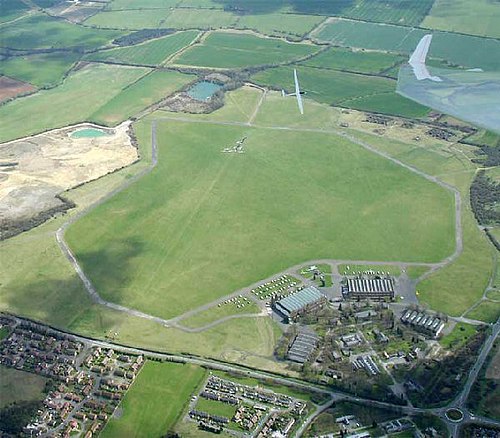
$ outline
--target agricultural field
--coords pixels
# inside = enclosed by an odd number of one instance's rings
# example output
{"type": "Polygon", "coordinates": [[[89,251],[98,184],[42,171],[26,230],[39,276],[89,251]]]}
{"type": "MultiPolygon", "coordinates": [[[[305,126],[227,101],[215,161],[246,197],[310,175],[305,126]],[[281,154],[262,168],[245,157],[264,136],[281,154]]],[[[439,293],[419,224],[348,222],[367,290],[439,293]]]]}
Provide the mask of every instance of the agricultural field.
{"type": "Polygon", "coordinates": [[[0,66],[0,73],[29,83],[39,88],[49,88],[58,85],[76,62],[80,59],[80,55],[75,53],[69,53],[53,52],[48,53],[20,56],[12,56],[1,61],[0,66]]]}
{"type": "Polygon", "coordinates": [[[115,29],[131,29],[156,28],[191,29],[202,29],[206,30],[226,27],[230,27],[235,24],[237,17],[231,13],[220,10],[194,9],[172,9],[143,9],[139,14],[137,10],[121,10],[103,11],[87,20],[86,24],[102,28],[115,29]]]}
{"type": "Polygon", "coordinates": [[[471,4],[468,0],[436,0],[430,12],[422,23],[423,27],[434,29],[464,33],[495,38],[500,38],[500,29],[498,25],[500,18],[500,12],[497,4],[489,0],[475,0],[472,9],[471,4]]]}
{"type": "Polygon", "coordinates": [[[0,40],[0,46],[15,49],[39,49],[70,48],[74,50],[83,50],[96,48],[107,44],[124,32],[113,30],[102,30],[87,28],[71,24],[63,20],[40,14],[32,14],[14,22],[2,26],[2,37],[0,40]]]}
{"type": "Polygon", "coordinates": [[[329,48],[329,49],[301,63],[307,66],[316,67],[327,69],[339,70],[358,73],[379,74],[393,67],[402,63],[406,60],[404,57],[388,53],[372,51],[355,51],[344,48],[329,48]]]}
{"type": "Polygon", "coordinates": [[[37,89],[30,84],[23,82],[4,76],[0,76],[0,103],[7,100],[14,98],[19,95],[29,94],[37,89]]]}
{"type": "Polygon", "coordinates": [[[192,31],[186,31],[156,39],[132,46],[112,49],[96,52],[86,56],[85,60],[134,65],[155,66],[160,64],[167,58],[192,42],[198,34],[198,32],[192,31]]]}
{"type": "MultiPolygon", "coordinates": [[[[339,71],[308,67],[302,67],[297,70],[302,90],[306,92],[306,96],[319,102],[345,107],[410,117],[421,117],[427,115],[428,109],[394,93],[395,82],[387,78],[363,75],[339,71]]],[[[256,83],[274,88],[283,88],[289,92],[293,91],[293,71],[291,67],[279,67],[257,73],[252,78],[256,83]]]]}
{"type": "Polygon", "coordinates": [[[133,186],[99,207],[68,230],[67,239],[85,270],[106,299],[164,317],[174,316],[269,276],[301,261],[322,258],[438,261],[453,251],[453,200],[449,193],[429,182],[336,136],[314,133],[291,132],[218,125],[168,122],[159,126],[160,155],[158,167],[133,186]],[[248,135],[245,154],[220,154],[221,149],[248,135]],[[426,220],[416,222],[409,219],[425,211],[433,211],[433,215],[423,214],[426,220]],[[352,167],[367,169],[362,175],[352,175],[352,167]],[[349,233],[357,233],[359,244],[353,245],[349,233]],[[296,178],[308,167],[308,180],[296,178]],[[315,223],[315,234],[309,233],[311,223],[315,223]],[[285,217],[288,225],[285,230],[280,225],[285,217]],[[319,166],[315,156],[325,157],[319,166]],[[359,228],[361,216],[365,225],[359,228]],[[205,258],[209,247],[211,258],[205,258]],[[370,181],[369,191],[364,181],[370,181]],[[271,184],[274,191],[265,190],[271,184]],[[371,245],[362,245],[366,239],[371,245]],[[144,195],[155,192],[154,197],[144,195]]]}
{"type": "Polygon", "coordinates": [[[48,379],[38,375],[11,368],[8,368],[2,365],[0,368],[0,409],[12,403],[23,401],[42,401],[45,397],[44,391],[48,379]]]}
{"type": "Polygon", "coordinates": [[[91,121],[109,126],[113,126],[136,114],[142,110],[166,97],[187,84],[196,79],[197,76],[180,73],[176,71],[170,71],[156,70],[142,77],[137,81],[128,86],[113,98],[106,103],[90,116],[91,121]]]}
{"type": "Polygon", "coordinates": [[[178,5],[180,0],[116,0],[112,0],[107,3],[106,10],[138,10],[142,12],[147,9],[169,9],[178,5]]]}
{"type": "Polygon", "coordinates": [[[17,18],[27,12],[29,8],[25,3],[20,0],[0,0],[0,12],[1,10],[0,19],[0,23],[8,22],[17,18]]]}
{"type": "Polygon", "coordinates": [[[80,122],[94,113],[123,90],[128,85],[136,81],[148,72],[146,68],[115,66],[95,65],[90,65],[73,73],[58,87],[48,90],[41,91],[33,95],[17,99],[0,107],[0,117],[2,121],[0,128],[0,141],[5,141],[63,126],[80,122]],[[73,110],[68,112],[68,102],[74,104],[73,110]],[[30,121],[29,125],[25,122],[28,117],[30,121]],[[108,80],[113,76],[113,81],[108,80]]]}
{"type": "Polygon", "coordinates": [[[263,34],[274,36],[289,36],[302,37],[324,20],[324,17],[289,14],[268,14],[264,15],[242,15],[236,23],[236,27],[242,29],[250,29],[263,34]]]}
{"type": "MultiPolygon", "coordinates": [[[[325,25],[313,33],[313,37],[318,40],[345,47],[386,51],[404,54],[408,54],[412,52],[419,41],[426,33],[423,29],[416,29],[399,26],[355,21],[333,18],[325,25]]],[[[500,49],[500,40],[479,38],[474,36],[441,32],[434,32],[433,42],[429,52],[430,57],[447,60],[449,63],[471,68],[479,67],[485,70],[500,70],[500,58],[490,56],[491,53],[497,53],[500,49]]]]}
{"type": "Polygon", "coordinates": [[[176,64],[194,66],[222,68],[235,68],[266,64],[275,64],[300,58],[313,53],[319,49],[312,45],[289,43],[279,39],[263,38],[248,34],[225,32],[215,32],[206,37],[201,44],[194,45],[172,61],[176,64]]]}
{"type": "Polygon", "coordinates": [[[121,403],[119,408],[123,411],[120,418],[112,418],[106,426],[100,436],[106,438],[121,437],[162,436],[168,431],[172,430],[182,413],[191,395],[201,383],[206,371],[198,366],[169,363],[146,362],[140,373],[121,403]]]}

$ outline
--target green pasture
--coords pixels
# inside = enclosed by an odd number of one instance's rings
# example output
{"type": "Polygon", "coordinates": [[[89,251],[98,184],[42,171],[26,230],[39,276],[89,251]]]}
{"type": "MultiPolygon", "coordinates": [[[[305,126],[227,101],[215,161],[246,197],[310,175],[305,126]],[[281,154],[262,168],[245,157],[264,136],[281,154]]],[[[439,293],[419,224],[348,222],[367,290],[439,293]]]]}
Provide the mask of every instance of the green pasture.
{"type": "Polygon", "coordinates": [[[429,268],[424,266],[409,266],[406,268],[406,272],[409,278],[413,279],[417,279],[418,278],[424,274],[429,270],[429,268]]]}
{"type": "Polygon", "coordinates": [[[470,311],[465,315],[468,318],[483,321],[489,323],[495,323],[500,317],[500,303],[487,300],[483,300],[479,305],[470,311]]]}
{"type": "Polygon", "coordinates": [[[71,24],[64,20],[40,14],[29,15],[19,20],[5,25],[1,27],[1,33],[0,46],[16,49],[67,48],[78,50],[90,49],[105,45],[124,33],[116,30],[105,30],[93,29],[71,24]]]}
{"type": "MultiPolygon", "coordinates": [[[[339,46],[377,50],[408,54],[414,50],[419,41],[427,32],[423,29],[418,29],[399,26],[339,19],[335,18],[316,32],[313,33],[314,38],[320,41],[332,43],[339,46]]],[[[491,53],[497,53],[500,49],[500,40],[488,39],[467,35],[442,32],[433,32],[433,41],[429,51],[429,56],[434,58],[443,59],[451,63],[468,67],[479,67],[485,70],[500,70],[500,57],[491,56],[491,53]]]]}
{"type": "Polygon", "coordinates": [[[89,19],[84,23],[102,28],[125,29],[162,28],[187,29],[214,29],[233,26],[236,21],[236,16],[229,12],[226,12],[219,9],[194,9],[190,8],[182,9],[177,9],[163,8],[165,9],[151,8],[153,9],[132,10],[120,10],[102,11],[89,19]]]}
{"type": "Polygon", "coordinates": [[[234,316],[246,314],[256,314],[260,313],[260,309],[255,303],[251,301],[250,304],[246,304],[245,306],[238,309],[237,306],[231,303],[213,307],[195,314],[179,321],[181,325],[193,328],[203,327],[207,325],[229,316],[234,316]]]}
{"type": "Polygon", "coordinates": [[[116,125],[176,91],[195,79],[196,76],[181,73],[174,71],[155,70],[141,78],[126,88],[92,114],[89,118],[94,122],[106,125],[116,125]]]}
{"type": "Polygon", "coordinates": [[[107,50],[97,52],[87,55],[85,59],[93,61],[99,61],[124,64],[139,65],[156,66],[160,64],[167,58],[179,50],[191,43],[198,33],[193,31],[186,31],[177,33],[160,38],[148,41],[144,43],[126,47],[107,50]]]}
{"type": "Polygon", "coordinates": [[[184,52],[172,62],[176,64],[219,68],[235,68],[266,64],[275,64],[303,57],[319,50],[316,46],[303,44],[289,43],[280,39],[263,38],[248,34],[225,32],[216,32],[210,34],[202,43],[193,46],[184,52]]]}
{"type": "Polygon", "coordinates": [[[463,346],[469,339],[477,333],[476,327],[472,325],[464,323],[457,323],[451,332],[440,339],[439,342],[443,347],[449,350],[457,350],[463,346]]]}
{"type": "Polygon", "coordinates": [[[345,48],[331,48],[303,62],[302,64],[313,67],[317,67],[325,69],[340,70],[359,73],[379,74],[383,71],[389,69],[395,65],[401,63],[406,59],[397,55],[387,53],[372,51],[355,51],[345,48]]]}
{"type": "Polygon", "coordinates": [[[52,52],[54,53],[49,53],[20,56],[13,56],[1,61],[0,66],[0,73],[7,76],[26,82],[28,82],[37,87],[42,88],[52,87],[59,84],[69,70],[79,60],[80,55],[73,53],[52,52]]]}
{"type": "Polygon", "coordinates": [[[205,370],[197,366],[169,363],[160,363],[147,361],[131,387],[120,404],[123,413],[120,418],[111,418],[103,430],[100,436],[105,437],[122,437],[163,436],[167,431],[171,431],[182,414],[191,396],[200,384],[205,374],[205,370]]]}
{"type": "Polygon", "coordinates": [[[274,36],[292,35],[301,37],[310,31],[322,21],[324,20],[324,17],[303,15],[271,13],[264,15],[244,15],[240,17],[236,24],[236,28],[246,29],[250,29],[263,34],[274,36]]]}
{"type": "Polygon", "coordinates": [[[0,364],[0,409],[12,403],[23,401],[42,401],[45,397],[44,390],[48,379],[39,375],[6,367],[0,364]]]}
{"type": "Polygon", "coordinates": [[[436,0],[432,8],[422,24],[422,26],[427,28],[443,30],[496,38],[500,38],[500,28],[498,25],[500,17],[500,10],[497,3],[487,0],[475,0],[471,2],[467,0],[436,0]]]}
{"type": "Polygon", "coordinates": [[[417,176],[338,137],[319,133],[306,133],[193,123],[170,123],[158,125],[160,155],[158,167],[151,173],[76,223],[68,230],[67,240],[98,290],[106,299],[164,317],[171,317],[227,294],[305,260],[321,258],[439,261],[453,251],[453,201],[449,193],[417,176]],[[245,154],[222,154],[221,149],[248,135],[245,154]],[[308,176],[305,180],[299,177],[305,168],[308,176]],[[363,169],[362,173],[352,173],[351,168],[363,169]],[[358,235],[355,246],[350,236],[358,235]],[[411,220],[422,215],[422,221],[411,220]],[[281,226],[286,217],[287,228],[281,226]]]}
{"type": "MultiPolygon", "coordinates": [[[[428,110],[424,107],[398,95],[394,91],[396,83],[392,79],[324,69],[308,67],[303,66],[297,69],[301,90],[305,92],[307,97],[322,103],[368,111],[384,113],[409,117],[418,117],[425,116],[428,110]]],[[[293,67],[279,67],[266,70],[252,76],[252,80],[259,84],[274,88],[283,88],[290,92],[294,90],[293,73],[293,67]]]]}
{"type": "Polygon", "coordinates": [[[29,11],[30,7],[20,0],[0,0],[0,23],[4,23],[17,18],[21,16],[25,13],[29,11]]]}
{"type": "Polygon", "coordinates": [[[116,96],[128,85],[134,82],[149,71],[145,68],[101,65],[90,65],[69,75],[63,83],[57,87],[49,90],[45,90],[24,98],[20,98],[0,107],[0,118],[3,122],[0,126],[0,142],[83,121],[116,96]],[[25,123],[28,118],[31,123],[25,123]]]}
{"type": "Polygon", "coordinates": [[[107,3],[106,10],[128,10],[126,9],[136,10],[137,12],[142,14],[144,10],[151,9],[169,9],[178,5],[180,0],[113,0],[107,3]]]}
{"type": "Polygon", "coordinates": [[[500,290],[494,289],[488,291],[486,296],[491,300],[499,301],[500,303],[500,290]]]}

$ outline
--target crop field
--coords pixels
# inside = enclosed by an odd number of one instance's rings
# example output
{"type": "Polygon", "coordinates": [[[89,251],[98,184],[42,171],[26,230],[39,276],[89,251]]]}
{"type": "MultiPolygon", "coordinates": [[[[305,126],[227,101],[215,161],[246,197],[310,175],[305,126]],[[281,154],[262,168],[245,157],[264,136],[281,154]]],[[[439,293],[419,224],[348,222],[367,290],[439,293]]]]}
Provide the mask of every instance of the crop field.
{"type": "Polygon", "coordinates": [[[0,107],[0,118],[3,122],[0,126],[0,142],[79,122],[87,118],[119,93],[128,85],[134,82],[149,71],[145,68],[117,66],[91,65],[72,74],[58,87],[48,90],[41,91],[33,95],[17,99],[0,107]],[[68,111],[68,102],[73,104],[72,111],[68,111]],[[25,123],[27,119],[31,120],[29,124],[25,123]],[[108,80],[112,77],[113,81],[108,80]]]}
{"type": "Polygon", "coordinates": [[[126,29],[160,28],[189,29],[215,29],[225,27],[229,27],[236,23],[237,17],[231,13],[220,10],[194,9],[143,9],[139,14],[137,10],[120,10],[104,11],[92,17],[85,22],[87,24],[103,28],[126,29]]]}
{"type": "Polygon", "coordinates": [[[270,38],[261,38],[253,35],[224,32],[216,32],[209,35],[201,44],[193,46],[181,54],[181,56],[173,60],[174,64],[222,68],[234,68],[254,65],[273,64],[300,58],[315,52],[319,49],[312,45],[288,43],[284,41],[270,38]]]}
{"type": "Polygon", "coordinates": [[[195,79],[197,76],[180,73],[176,71],[168,71],[156,70],[142,77],[136,82],[127,87],[121,92],[105,104],[96,112],[90,116],[91,120],[97,123],[107,125],[115,125],[123,121],[147,107],[171,94],[195,79]]]}
{"type": "Polygon", "coordinates": [[[497,3],[490,0],[474,0],[473,8],[468,0],[436,0],[432,8],[422,24],[423,27],[427,27],[433,29],[452,31],[496,38],[500,38],[500,28],[498,25],[500,17],[500,12],[497,3]]]}
{"type": "Polygon", "coordinates": [[[28,83],[23,82],[4,76],[0,76],[0,102],[13,98],[21,94],[26,94],[32,92],[37,89],[28,83]]]}
{"type": "Polygon", "coordinates": [[[115,30],[102,30],[92,29],[70,24],[66,21],[43,15],[31,15],[14,22],[2,26],[0,44],[3,47],[18,49],[49,48],[73,48],[86,49],[95,48],[106,44],[123,33],[115,30]]]}
{"type": "Polygon", "coordinates": [[[444,190],[342,139],[329,135],[201,124],[170,122],[159,127],[160,153],[159,165],[153,172],[82,219],[68,230],[67,240],[93,282],[106,299],[164,317],[177,315],[305,260],[334,256],[348,259],[399,260],[440,260],[453,251],[452,197],[444,190]],[[245,154],[221,154],[221,149],[248,135],[245,154]],[[307,181],[297,178],[306,167],[308,171],[307,181]],[[356,245],[347,237],[355,232],[359,238],[356,245]],[[351,168],[367,169],[363,174],[352,174],[351,168]],[[424,221],[411,221],[415,215],[426,217],[424,221]],[[285,230],[281,225],[285,217],[288,225],[285,230]],[[316,156],[325,158],[318,164],[316,156]],[[309,231],[313,222],[315,233],[309,231]],[[274,191],[265,190],[271,184],[274,191]],[[432,215],[421,212],[433,211],[432,215]]]}
{"type": "Polygon", "coordinates": [[[203,379],[205,371],[198,366],[167,363],[146,362],[143,368],[130,389],[119,406],[123,411],[121,418],[112,418],[105,427],[100,436],[105,438],[112,437],[139,437],[146,436],[157,437],[162,436],[174,426],[184,409],[191,396],[203,379]]]}
{"type": "Polygon", "coordinates": [[[40,88],[47,87],[52,87],[60,83],[64,76],[74,64],[79,59],[80,55],[73,53],[56,53],[51,53],[21,56],[11,57],[4,60],[0,63],[0,72],[5,75],[30,83],[35,86],[40,88]]]}
{"type": "Polygon", "coordinates": [[[198,34],[198,32],[192,31],[186,31],[167,36],[140,44],[121,48],[107,50],[94,53],[87,56],[86,59],[94,61],[100,61],[125,64],[137,65],[156,66],[160,64],[167,58],[182,48],[191,43],[198,34]]]}
{"type": "MultiPolygon", "coordinates": [[[[387,78],[361,75],[352,73],[308,67],[302,67],[297,69],[301,88],[307,96],[319,102],[351,108],[411,117],[425,116],[427,112],[426,108],[394,93],[395,81],[387,78]]],[[[283,88],[290,92],[294,89],[292,67],[280,67],[262,71],[251,77],[257,84],[278,88],[283,88]]]]}
{"type": "Polygon", "coordinates": [[[310,31],[324,19],[324,17],[289,14],[267,14],[265,15],[245,15],[241,16],[236,25],[237,28],[246,29],[251,29],[264,34],[275,36],[289,35],[302,36],[310,31]]]}
{"type": "Polygon", "coordinates": [[[44,391],[45,385],[48,380],[42,376],[3,366],[0,366],[0,409],[11,403],[22,401],[43,400],[45,397],[44,391]]]}
{"type": "Polygon", "coordinates": [[[354,51],[343,48],[331,48],[326,51],[319,54],[303,62],[304,65],[326,69],[341,70],[360,73],[379,74],[384,71],[389,69],[396,65],[405,61],[404,57],[388,53],[369,51],[354,51]]]}
{"type": "Polygon", "coordinates": [[[434,0],[421,0],[417,1],[411,0],[393,0],[389,2],[382,2],[375,0],[356,0],[352,6],[340,12],[340,15],[351,18],[366,21],[370,21],[388,23],[395,23],[410,26],[416,26],[423,20],[433,4],[434,0]]]}
{"type": "MultiPolygon", "coordinates": [[[[332,19],[329,23],[313,34],[314,37],[321,41],[328,41],[338,46],[388,51],[407,54],[411,53],[426,32],[421,29],[414,29],[400,26],[363,22],[359,22],[341,19],[332,19]]],[[[473,68],[478,67],[488,70],[500,70],[500,57],[493,57],[490,53],[498,53],[500,49],[500,40],[488,39],[465,35],[442,32],[434,32],[433,42],[428,56],[447,60],[451,63],[473,68]]]]}

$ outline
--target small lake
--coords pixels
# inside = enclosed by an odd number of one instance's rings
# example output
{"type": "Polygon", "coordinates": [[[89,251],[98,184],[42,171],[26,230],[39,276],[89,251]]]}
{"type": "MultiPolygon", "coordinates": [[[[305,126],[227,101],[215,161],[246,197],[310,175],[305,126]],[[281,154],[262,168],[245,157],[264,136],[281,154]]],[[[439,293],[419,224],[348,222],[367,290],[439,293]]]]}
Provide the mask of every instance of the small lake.
{"type": "Polygon", "coordinates": [[[109,135],[108,133],[100,129],[94,128],[84,128],[73,132],[71,135],[72,138],[94,138],[101,137],[109,135]]]}
{"type": "Polygon", "coordinates": [[[213,82],[205,81],[200,81],[187,90],[187,94],[194,99],[201,101],[204,101],[212,97],[218,90],[222,88],[222,86],[213,82]]]}

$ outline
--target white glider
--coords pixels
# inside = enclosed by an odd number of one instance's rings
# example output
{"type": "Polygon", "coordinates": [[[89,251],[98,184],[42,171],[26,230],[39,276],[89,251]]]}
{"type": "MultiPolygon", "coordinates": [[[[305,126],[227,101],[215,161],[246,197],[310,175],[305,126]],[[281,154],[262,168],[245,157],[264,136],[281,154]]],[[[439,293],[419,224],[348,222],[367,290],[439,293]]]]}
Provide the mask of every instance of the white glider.
{"type": "Polygon", "coordinates": [[[304,114],[303,104],[302,102],[301,93],[298,80],[296,69],[294,69],[295,92],[295,93],[297,100],[298,107],[301,114],[304,114]]]}
{"type": "Polygon", "coordinates": [[[295,91],[296,92],[287,94],[284,89],[283,91],[282,89],[282,95],[283,97],[288,96],[296,96],[298,106],[301,114],[304,114],[303,104],[301,96],[301,94],[305,94],[305,92],[301,91],[299,85],[297,73],[296,69],[294,69],[294,75],[295,91]]]}
{"type": "Polygon", "coordinates": [[[411,56],[409,60],[409,64],[412,68],[415,76],[418,81],[428,79],[435,82],[442,82],[441,78],[437,76],[432,76],[427,68],[426,63],[426,59],[428,52],[432,39],[432,35],[428,34],[423,37],[418,44],[415,50],[411,56]]]}

